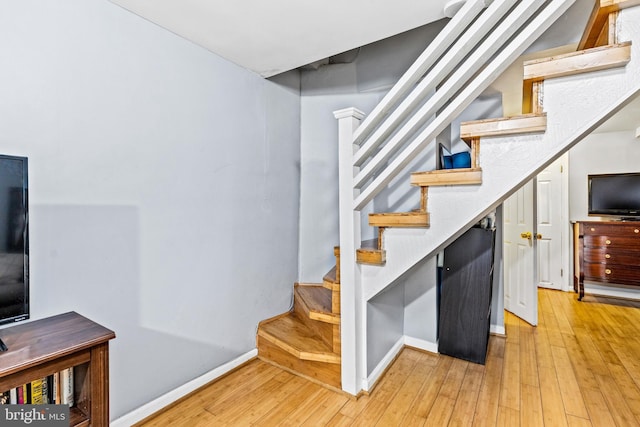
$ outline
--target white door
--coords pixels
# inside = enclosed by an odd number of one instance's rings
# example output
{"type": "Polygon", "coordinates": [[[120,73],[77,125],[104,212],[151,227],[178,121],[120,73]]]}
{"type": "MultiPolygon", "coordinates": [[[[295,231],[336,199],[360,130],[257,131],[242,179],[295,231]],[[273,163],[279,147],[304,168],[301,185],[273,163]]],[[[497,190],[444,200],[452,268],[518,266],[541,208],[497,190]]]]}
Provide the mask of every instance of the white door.
{"type": "Polygon", "coordinates": [[[537,213],[537,246],[538,286],[559,290],[563,290],[563,266],[565,259],[565,254],[562,250],[563,223],[564,219],[562,209],[563,204],[562,177],[565,159],[561,158],[539,174],[536,179],[537,185],[536,209],[537,213]]]}
{"type": "Polygon", "coordinates": [[[532,325],[537,325],[537,283],[535,265],[534,208],[533,200],[534,188],[534,180],[522,187],[503,203],[503,229],[504,241],[503,246],[504,268],[504,306],[506,310],[514,314],[532,325]]]}

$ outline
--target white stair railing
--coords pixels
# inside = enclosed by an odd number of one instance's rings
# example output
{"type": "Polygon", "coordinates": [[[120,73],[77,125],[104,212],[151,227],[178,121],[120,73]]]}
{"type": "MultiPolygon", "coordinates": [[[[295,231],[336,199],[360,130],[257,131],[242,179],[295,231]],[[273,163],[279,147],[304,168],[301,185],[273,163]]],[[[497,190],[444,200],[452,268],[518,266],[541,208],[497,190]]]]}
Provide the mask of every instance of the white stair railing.
{"type": "Polygon", "coordinates": [[[498,0],[493,1],[469,0],[419,58],[368,117],[359,125],[364,114],[354,109],[341,110],[334,113],[339,122],[339,182],[341,274],[342,389],[353,394],[359,393],[366,375],[366,337],[362,329],[366,322],[366,303],[360,282],[361,272],[355,257],[355,250],[360,244],[360,211],[396,177],[440,133],[558,18],[564,13],[575,0],[498,0]],[[492,3],[484,11],[485,3],[492,3]]]}
{"type": "Polygon", "coordinates": [[[466,2],[460,10],[435,38],[418,58],[354,132],[353,143],[360,146],[378,126],[385,117],[407,94],[414,86],[441,57],[451,46],[453,41],[457,40],[463,32],[469,33],[468,28],[476,18],[491,1],[485,0],[475,0],[466,2]]]}
{"type": "MultiPolygon", "coordinates": [[[[438,89],[407,121],[383,146],[354,177],[354,187],[361,191],[354,203],[354,209],[360,210],[378,194],[441,132],[529,46],[542,32],[546,27],[539,26],[550,19],[549,14],[553,8],[546,8],[540,14],[535,15],[545,2],[544,0],[521,1],[484,39],[455,70],[446,80],[437,82],[438,89]],[[414,135],[428,119],[437,113],[436,117],[418,136],[414,135]],[[527,27],[532,31],[523,31],[522,25],[533,15],[537,16],[527,27]],[[404,144],[411,138],[409,144],[404,144]]],[[[485,13],[494,12],[489,9],[502,3],[495,1],[485,13]]],[[[359,158],[357,151],[354,157],[359,158]]]]}

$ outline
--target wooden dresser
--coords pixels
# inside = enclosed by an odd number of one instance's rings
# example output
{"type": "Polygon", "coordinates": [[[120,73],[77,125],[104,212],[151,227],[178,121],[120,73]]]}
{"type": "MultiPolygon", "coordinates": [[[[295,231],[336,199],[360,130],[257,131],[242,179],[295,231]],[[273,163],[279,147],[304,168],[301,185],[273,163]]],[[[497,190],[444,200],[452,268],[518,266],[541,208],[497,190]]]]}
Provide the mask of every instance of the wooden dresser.
{"type": "Polygon", "coordinates": [[[627,222],[619,221],[588,221],[574,223],[574,290],[579,293],[578,301],[584,297],[584,280],[604,284],[614,284],[640,287],[640,221],[627,222]]]}

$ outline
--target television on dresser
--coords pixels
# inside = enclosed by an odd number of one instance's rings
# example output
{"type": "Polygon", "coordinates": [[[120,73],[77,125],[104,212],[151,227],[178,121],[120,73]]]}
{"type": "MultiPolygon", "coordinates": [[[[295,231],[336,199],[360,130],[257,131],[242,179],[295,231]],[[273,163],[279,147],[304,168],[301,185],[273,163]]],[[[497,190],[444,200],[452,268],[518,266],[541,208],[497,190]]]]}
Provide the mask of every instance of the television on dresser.
{"type": "Polygon", "coordinates": [[[11,323],[29,318],[29,253],[28,198],[28,181],[27,176],[28,162],[26,157],[0,155],[0,324],[11,323]]]}
{"type": "Polygon", "coordinates": [[[594,174],[588,176],[588,215],[593,216],[609,216],[618,217],[624,219],[640,219],[640,172],[634,173],[594,174]]]}

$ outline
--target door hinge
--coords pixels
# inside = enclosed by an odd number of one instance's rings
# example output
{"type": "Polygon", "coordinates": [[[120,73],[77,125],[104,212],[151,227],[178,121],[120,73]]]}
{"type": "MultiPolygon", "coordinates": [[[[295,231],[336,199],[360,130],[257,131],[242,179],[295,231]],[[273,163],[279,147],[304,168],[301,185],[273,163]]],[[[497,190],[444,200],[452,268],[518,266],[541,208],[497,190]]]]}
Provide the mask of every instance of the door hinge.
{"type": "Polygon", "coordinates": [[[563,165],[560,165],[560,173],[563,173],[563,165]]]}
{"type": "Polygon", "coordinates": [[[562,278],[563,276],[563,269],[561,269],[560,274],[562,278]]]}

